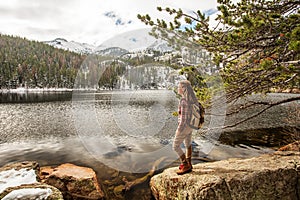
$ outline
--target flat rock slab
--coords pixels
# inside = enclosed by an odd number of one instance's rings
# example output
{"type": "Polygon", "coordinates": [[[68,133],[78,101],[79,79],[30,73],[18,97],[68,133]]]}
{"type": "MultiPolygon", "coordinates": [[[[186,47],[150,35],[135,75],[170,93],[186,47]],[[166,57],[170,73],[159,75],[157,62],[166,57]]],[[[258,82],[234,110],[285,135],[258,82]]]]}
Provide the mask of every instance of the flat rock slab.
{"type": "Polygon", "coordinates": [[[219,199],[230,200],[234,199],[239,200],[247,200],[251,199],[262,200],[275,200],[279,199],[284,200],[296,200],[300,199],[300,152],[277,152],[273,154],[268,154],[248,159],[232,159],[215,162],[194,165],[193,172],[180,176],[175,173],[178,168],[170,168],[165,170],[160,174],[156,175],[151,178],[150,185],[153,195],[157,200],[178,199],[199,199],[212,200],[219,199]]]}
{"type": "Polygon", "coordinates": [[[78,166],[68,163],[61,165],[57,167],[42,167],[40,170],[40,177],[43,182],[53,186],[59,189],[63,194],[65,198],[80,199],[104,199],[104,194],[99,185],[97,179],[96,174],[92,168],[78,166]]]}
{"type": "Polygon", "coordinates": [[[38,171],[39,169],[39,164],[37,162],[33,161],[24,161],[22,162],[10,163],[0,168],[0,172],[1,171],[12,169],[18,170],[23,169],[28,169],[28,170],[32,169],[38,171]]]}

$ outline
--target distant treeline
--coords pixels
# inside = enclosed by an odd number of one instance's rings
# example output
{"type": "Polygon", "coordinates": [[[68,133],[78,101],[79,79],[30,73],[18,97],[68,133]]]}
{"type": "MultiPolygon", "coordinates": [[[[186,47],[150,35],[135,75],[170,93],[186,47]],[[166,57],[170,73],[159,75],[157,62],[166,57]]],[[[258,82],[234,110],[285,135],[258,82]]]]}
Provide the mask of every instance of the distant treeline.
{"type": "Polygon", "coordinates": [[[154,58],[143,55],[136,57],[120,58],[97,55],[85,55],[61,49],[56,48],[43,42],[33,41],[23,38],[5,35],[0,35],[0,89],[7,88],[7,89],[19,87],[38,88],[49,88],[53,87],[60,88],[73,88],[76,79],[76,87],[95,87],[111,89],[115,87],[120,81],[120,77],[125,73],[126,66],[138,66],[147,63],[153,63],[154,58]]]}
{"type": "Polygon", "coordinates": [[[35,87],[63,87],[70,88],[72,87],[77,74],[77,72],[86,56],[87,55],[81,55],[76,53],[55,48],[41,42],[27,40],[26,38],[14,37],[0,34],[0,88],[11,88],[20,86],[35,87]]]}

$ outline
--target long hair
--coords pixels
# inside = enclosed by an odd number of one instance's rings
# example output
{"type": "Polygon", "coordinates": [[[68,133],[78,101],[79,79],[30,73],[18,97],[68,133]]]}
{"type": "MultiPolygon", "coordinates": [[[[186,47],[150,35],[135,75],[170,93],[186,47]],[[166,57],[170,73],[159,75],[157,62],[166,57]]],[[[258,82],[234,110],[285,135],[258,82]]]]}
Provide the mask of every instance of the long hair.
{"type": "Polygon", "coordinates": [[[179,84],[180,84],[183,89],[183,95],[186,99],[188,103],[194,103],[198,102],[198,101],[195,94],[190,82],[191,81],[185,80],[181,80],[179,84]]]}

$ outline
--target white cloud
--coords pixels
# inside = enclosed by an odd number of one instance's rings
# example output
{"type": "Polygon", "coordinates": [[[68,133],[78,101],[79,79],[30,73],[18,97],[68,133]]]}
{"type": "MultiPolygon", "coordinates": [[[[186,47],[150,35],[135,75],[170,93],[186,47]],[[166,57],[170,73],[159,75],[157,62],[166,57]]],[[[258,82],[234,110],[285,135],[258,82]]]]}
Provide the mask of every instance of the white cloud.
{"type": "Polygon", "coordinates": [[[157,11],[156,7],[159,6],[163,7],[180,8],[187,12],[198,10],[202,11],[216,8],[216,0],[191,0],[187,1],[177,0],[111,0],[42,0],[9,0],[0,2],[0,33],[12,35],[16,35],[36,40],[51,40],[60,37],[70,40],[98,45],[102,42],[120,33],[126,32],[131,30],[148,27],[137,19],[137,14],[148,14],[156,18],[171,18],[167,14],[157,11]]]}

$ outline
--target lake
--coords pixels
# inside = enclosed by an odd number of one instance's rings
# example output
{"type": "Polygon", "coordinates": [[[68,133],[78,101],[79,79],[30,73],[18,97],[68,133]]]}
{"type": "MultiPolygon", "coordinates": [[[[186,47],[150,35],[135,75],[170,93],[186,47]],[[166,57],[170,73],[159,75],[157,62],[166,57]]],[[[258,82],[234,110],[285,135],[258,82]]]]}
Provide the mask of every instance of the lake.
{"type": "MultiPolygon", "coordinates": [[[[10,94],[1,92],[0,115],[0,166],[12,162],[31,160],[39,162],[41,166],[68,163],[91,167],[96,171],[100,182],[109,199],[117,199],[113,191],[114,187],[122,184],[122,177],[126,176],[129,181],[144,176],[152,167],[154,162],[161,157],[167,158],[157,166],[157,173],[167,167],[179,165],[177,158],[171,147],[174,134],[177,127],[177,117],[173,116],[172,112],[177,111],[178,100],[173,92],[168,90],[138,90],[134,91],[115,91],[85,92],[79,91],[73,92],[27,92],[10,94]]],[[[240,145],[232,146],[221,144],[216,141],[211,141],[195,132],[193,137],[194,143],[193,164],[203,162],[202,156],[218,160],[234,157],[240,157],[244,158],[256,156],[273,150],[264,147],[240,145]],[[214,147],[206,156],[201,150],[210,145],[214,147]]],[[[122,195],[122,199],[152,199],[151,192],[147,181],[122,195]]]]}

